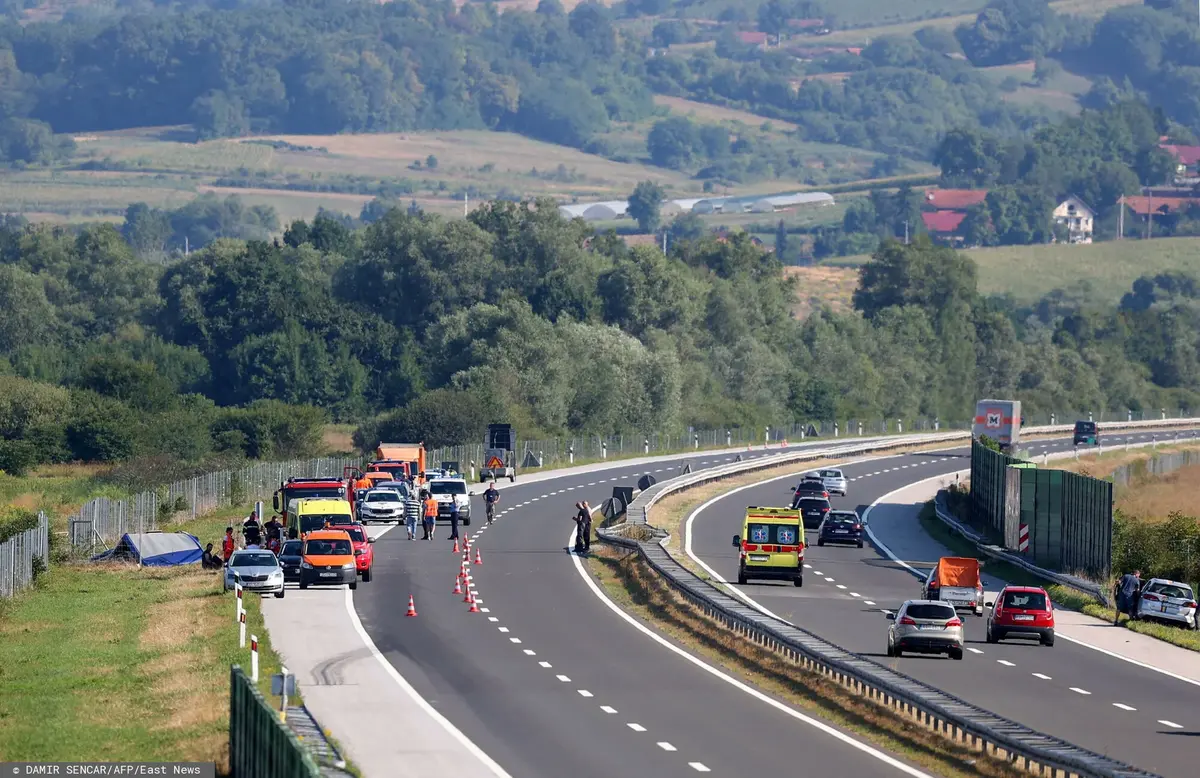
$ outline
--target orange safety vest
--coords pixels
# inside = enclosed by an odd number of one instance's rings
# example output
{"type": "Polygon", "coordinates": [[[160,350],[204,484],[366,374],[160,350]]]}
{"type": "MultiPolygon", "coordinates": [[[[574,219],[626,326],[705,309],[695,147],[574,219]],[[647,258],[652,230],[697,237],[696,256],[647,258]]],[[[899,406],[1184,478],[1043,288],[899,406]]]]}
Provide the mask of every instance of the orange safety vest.
{"type": "Polygon", "coordinates": [[[428,518],[436,518],[438,511],[438,503],[436,499],[430,496],[425,502],[425,516],[428,518]]]}

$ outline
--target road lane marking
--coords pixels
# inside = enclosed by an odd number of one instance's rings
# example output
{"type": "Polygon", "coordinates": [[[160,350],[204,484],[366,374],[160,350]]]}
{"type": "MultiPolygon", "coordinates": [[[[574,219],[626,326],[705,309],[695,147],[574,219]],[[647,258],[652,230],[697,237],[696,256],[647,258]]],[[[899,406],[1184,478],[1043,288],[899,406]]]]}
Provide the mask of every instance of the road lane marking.
{"type": "Polygon", "coordinates": [[[865,600],[864,603],[873,606],[877,604],[873,601],[865,600]]]}
{"type": "Polygon", "coordinates": [[[524,649],[523,653],[528,656],[536,656],[536,652],[530,649],[524,649]]]}
{"type": "Polygon", "coordinates": [[[838,589],[843,590],[847,589],[847,585],[838,584],[836,585],[838,589]]]}
{"type": "Polygon", "coordinates": [[[500,620],[496,617],[489,616],[488,618],[489,622],[497,622],[500,620]]]}
{"type": "Polygon", "coordinates": [[[581,696],[586,698],[590,698],[594,696],[589,690],[576,690],[581,696]]]}
{"type": "Polygon", "coordinates": [[[521,642],[520,638],[511,637],[510,640],[513,644],[520,644],[521,642]]]}
{"type": "Polygon", "coordinates": [[[1070,690],[1079,694],[1087,696],[1092,694],[1088,691],[1077,687],[1070,687],[1070,690]]]}
{"type": "Polygon", "coordinates": [[[1176,723],[1168,720],[1158,720],[1158,724],[1159,723],[1170,728],[1179,729],[1183,729],[1182,725],[1176,723]]]}
{"type": "Polygon", "coordinates": [[[665,751],[672,752],[677,751],[677,748],[670,743],[665,741],[661,741],[656,744],[665,751]]]}
{"type": "Polygon", "coordinates": [[[626,724],[629,728],[636,732],[645,732],[646,728],[641,725],[636,723],[631,722],[626,724]]]}
{"type": "Polygon", "coordinates": [[[828,582],[834,582],[835,580],[834,578],[830,577],[825,577],[825,581],[828,582]]]}
{"type": "Polygon", "coordinates": [[[610,706],[605,705],[601,706],[601,710],[609,714],[617,714],[618,710],[610,706]]]}
{"type": "Polygon", "coordinates": [[[689,766],[693,769],[699,772],[712,772],[709,768],[702,763],[698,762],[688,762],[689,766]]]}
{"type": "Polygon", "coordinates": [[[1043,680],[1053,680],[1050,676],[1040,673],[1032,673],[1033,676],[1043,680]]]}
{"type": "Polygon", "coordinates": [[[1014,667],[1017,666],[1013,663],[1006,660],[997,660],[998,663],[1009,667],[1014,667]]]}
{"type": "MultiPolygon", "coordinates": [[[[489,613],[491,609],[485,608],[480,608],[480,611],[484,613],[489,613]]],[[[477,605],[478,603],[479,602],[477,598],[477,605]]]]}
{"type": "Polygon", "coordinates": [[[565,675],[560,674],[556,676],[559,681],[569,683],[571,679],[565,675]]]}
{"type": "Polygon", "coordinates": [[[552,664],[549,662],[542,660],[544,661],[539,661],[539,665],[544,668],[548,668],[546,669],[552,668],[552,664]]]}
{"type": "Polygon", "coordinates": [[[500,627],[498,628],[500,632],[505,633],[509,632],[509,628],[505,627],[500,627]]]}
{"type": "Polygon", "coordinates": [[[1113,706],[1126,711],[1137,711],[1137,708],[1121,703],[1113,703],[1113,706]]]}
{"type": "Polygon", "coordinates": [[[981,650],[976,648],[971,647],[967,647],[967,650],[973,653],[977,654],[981,654],[985,653],[981,650]]]}
{"type": "Polygon", "coordinates": [[[859,593],[855,592],[850,592],[850,596],[855,597],[861,597],[861,595],[859,593]]]}

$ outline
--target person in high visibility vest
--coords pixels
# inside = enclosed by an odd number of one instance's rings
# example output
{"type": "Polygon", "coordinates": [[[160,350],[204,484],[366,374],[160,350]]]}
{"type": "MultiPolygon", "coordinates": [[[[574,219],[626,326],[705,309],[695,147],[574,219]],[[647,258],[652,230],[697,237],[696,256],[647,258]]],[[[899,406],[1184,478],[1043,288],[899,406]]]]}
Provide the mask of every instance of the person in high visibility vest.
{"type": "Polygon", "coordinates": [[[424,535],[423,540],[433,540],[436,521],[438,513],[438,501],[428,492],[422,492],[424,505],[424,518],[423,525],[424,535]]]}

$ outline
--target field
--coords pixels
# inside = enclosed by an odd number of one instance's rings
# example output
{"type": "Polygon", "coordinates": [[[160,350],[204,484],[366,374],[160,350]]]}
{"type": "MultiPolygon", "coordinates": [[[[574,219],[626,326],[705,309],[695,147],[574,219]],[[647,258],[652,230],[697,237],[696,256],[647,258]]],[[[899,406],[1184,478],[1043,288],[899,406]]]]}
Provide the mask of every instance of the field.
{"type": "MultiPolygon", "coordinates": [[[[1143,275],[1175,270],[1200,274],[1200,238],[1162,238],[1146,241],[1132,240],[1104,242],[1083,246],[1063,245],[1012,246],[969,250],[965,252],[979,266],[979,290],[985,294],[1012,294],[1019,302],[1035,302],[1053,289],[1075,289],[1086,292],[1086,296],[1092,299],[1115,302],[1131,288],[1132,282],[1143,275]]],[[[837,258],[826,264],[842,267],[846,273],[854,273],[853,267],[866,262],[867,256],[837,258]]]]}
{"type": "Polygon", "coordinates": [[[857,286],[858,274],[856,270],[823,266],[785,268],[785,276],[799,280],[796,289],[796,301],[792,309],[797,319],[803,319],[824,305],[828,305],[835,313],[842,313],[852,309],[852,295],[857,286]]]}
{"type": "MultiPolygon", "coordinates": [[[[836,17],[836,24],[840,27],[861,27],[937,17],[947,15],[974,14],[986,5],[986,0],[890,0],[886,4],[876,0],[839,0],[825,5],[836,17]]],[[[681,12],[688,17],[717,19],[723,10],[735,7],[743,9],[751,21],[755,20],[758,7],[763,1],[743,2],[736,0],[697,0],[681,12]]]]}
{"type": "Polygon", "coordinates": [[[1037,105],[1062,113],[1077,114],[1081,109],[1080,98],[1089,91],[1092,85],[1090,79],[1061,70],[1040,87],[1032,83],[1035,70],[1035,62],[1029,61],[1008,65],[980,68],[978,72],[991,78],[998,84],[1010,78],[1016,79],[1019,84],[1016,90],[1005,94],[1004,100],[1023,105],[1037,105]]]}

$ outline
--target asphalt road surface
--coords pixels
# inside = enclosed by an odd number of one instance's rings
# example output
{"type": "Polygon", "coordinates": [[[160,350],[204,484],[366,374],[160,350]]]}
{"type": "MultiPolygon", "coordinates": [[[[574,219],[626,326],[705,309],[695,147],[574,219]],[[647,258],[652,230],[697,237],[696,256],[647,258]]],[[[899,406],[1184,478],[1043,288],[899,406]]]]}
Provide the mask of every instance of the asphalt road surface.
{"type": "MultiPolygon", "coordinates": [[[[1052,648],[1021,640],[988,646],[985,641],[985,619],[964,614],[968,650],[963,662],[940,656],[907,655],[897,660],[886,657],[887,611],[921,595],[921,584],[912,574],[871,547],[815,546],[807,548],[804,587],[796,588],[789,583],[757,582],[737,588],[768,611],[854,652],[860,653],[984,708],[1076,744],[1170,778],[1192,778],[1200,773],[1200,687],[1061,639],[1052,648]]],[[[736,581],[738,553],[730,538],[740,531],[745,505],[787,505],[796,477],[740,491],[711,504],[693,520],[692,551],[726,581],[736,581]]],[[[969,448],[916,453],[844,466],[850,494],[830,500],[835,508],[864,510],[884,495],[926,478],[970,468],[969,448]]],[[[1034,454],[1071,449],[1071,440],[1039,440],[1030,444],[1034,454]]],[[[889,533],[923,533],[912,512],[908,513],[910,527],[888,527],[889,533]]],[[[914,567],[927,573],[937,559],[904,559],[914,567]]],[[[1106,436],[1105,444],[1122,442],[1124,434],[1106,436]]],[[[985,588],[999,589],[985,572],[985,588]]],[[[1130,432],[1133,442],[1150,433],[1130,432]]]]}
{"type": "MultiPolygon", "coordinates": [[[[460,558],[452,554],[448,526],[439,524],[435,542],[409,541],[403,528],[387,532],[376,542],[374,580],[358,588],[353,600],[365,629],[392,665],[433,705],[510,774],[522,778],[611,778],[615,776],[796,775],[799,756],[806,775],[851,775],[861,778],[923,774],[902,762],[862,746],[857,740],[782,711],[685,659],[637,629],[593,594],[566,548],[572,528],[573,502],[584,498],[597,507],[615,485],[633,485],[647,471],[661,480],[675,475],[686,460],[696,469],[732,461],[733,455],[696,455],[673,462],[606,470],[513,487],[503,491],[496,524],[484,529],[482,499],[474,498],[475,522],[463,534],[477,534],[484,565],[471,567],[483,612],[470,614],[462,596],[452,594],[460,558]],[[419,617],[405,618],[408,594],[415,596],[419,617]]],[[[420,738],[421,734],[396,721],[396,738],[420,738]]]]}

